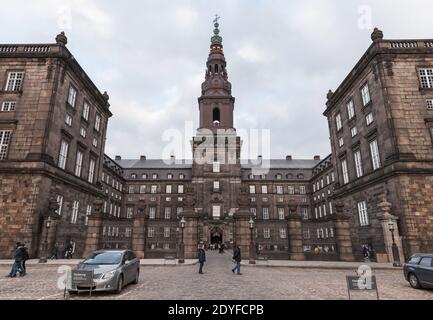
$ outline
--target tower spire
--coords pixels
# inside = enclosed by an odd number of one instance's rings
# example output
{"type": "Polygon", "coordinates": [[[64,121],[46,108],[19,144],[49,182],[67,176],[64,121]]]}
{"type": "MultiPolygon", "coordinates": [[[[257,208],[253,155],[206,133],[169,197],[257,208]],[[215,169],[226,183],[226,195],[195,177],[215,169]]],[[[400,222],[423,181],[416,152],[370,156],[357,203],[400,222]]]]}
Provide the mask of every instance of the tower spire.
{"type": "Polygon", "coordinates": [[[220,36],[219,23],[220,22],[218,22],[221,17],[217,14],[216,13],[215,18],[213,21],[214,25],[214,34],[211,39],[211,50],[221,50],[223,46],[222,45],[222,37],[220,36]]]}

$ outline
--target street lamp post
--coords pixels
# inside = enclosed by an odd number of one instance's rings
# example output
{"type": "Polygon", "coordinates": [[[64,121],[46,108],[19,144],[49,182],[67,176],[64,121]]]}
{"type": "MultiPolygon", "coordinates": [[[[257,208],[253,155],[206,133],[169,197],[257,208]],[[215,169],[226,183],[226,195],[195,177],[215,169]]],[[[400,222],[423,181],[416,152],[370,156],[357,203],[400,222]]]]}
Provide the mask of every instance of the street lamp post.
{"type": "Polygon", "coordinates": [[[388,224],[392,237],[392,248],[393,262],[393,266],[396,267],[401,267],[400,257],[399,254],[399,250],[397,245],[395,241],[394,230],[395,232],[395,225],[394,221],[390,220],[389,220],[388,224]]]}
{"type": "Polygon", "coordinates": [[[184,244],[184,230],[186,223],[186,222],[183,216],[180,222],[181,234],[181,238],[179,254],[179,263],[185,263],[185,259],[184,244]]]}
{"type": "Polygon", "coordinates": [[[255,225],[255,223],[252,217],[251,217],[249,221],[250,233],[250,253],[249,264],[256,264],[255,257],[255,248],[253,232],[255,225]]]}
{"type": "Polygon", "coordinates": [[[39,263],[45,263],[47,262],[48,254],[48,238],[49,230],[51,226],[51,218],[52,217],[48,216],[45,227],[46,227],[46,232],[44,241],[43,246],[43,256],[39,258],[39,263]]]}

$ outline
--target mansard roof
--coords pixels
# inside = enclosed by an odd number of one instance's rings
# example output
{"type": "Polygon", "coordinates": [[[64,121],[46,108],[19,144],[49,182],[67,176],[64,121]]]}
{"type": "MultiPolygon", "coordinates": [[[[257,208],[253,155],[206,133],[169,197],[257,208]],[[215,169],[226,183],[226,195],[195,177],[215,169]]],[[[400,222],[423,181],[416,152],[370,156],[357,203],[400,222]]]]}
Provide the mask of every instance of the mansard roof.
{"type": "MultiPolygon", "coordinates": [[[[271,159],[269,161],[271,169],[311,169],[317,165],[321,160],[298,159],[289,160],[283,159],[271,159]]],[[[242,169],[251,169],[259,166],[258,165],[257,160],[249,160],[247,164],[242,164],[242,169]]],[[[269,160],[263,160],[264,163],[269,160]]]]}

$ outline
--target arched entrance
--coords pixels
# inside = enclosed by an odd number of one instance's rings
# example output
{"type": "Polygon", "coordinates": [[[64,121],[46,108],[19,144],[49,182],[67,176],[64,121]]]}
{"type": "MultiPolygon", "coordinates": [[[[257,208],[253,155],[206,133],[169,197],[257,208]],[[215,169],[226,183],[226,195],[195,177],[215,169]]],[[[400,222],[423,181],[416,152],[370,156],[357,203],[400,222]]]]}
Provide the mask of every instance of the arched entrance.
{"type": "Polygon", "coordinates": [[[211,244],[222,244],[223,242],[223,232],[219,228],[215,228],[211,230],[210,236],[211,244]]]}

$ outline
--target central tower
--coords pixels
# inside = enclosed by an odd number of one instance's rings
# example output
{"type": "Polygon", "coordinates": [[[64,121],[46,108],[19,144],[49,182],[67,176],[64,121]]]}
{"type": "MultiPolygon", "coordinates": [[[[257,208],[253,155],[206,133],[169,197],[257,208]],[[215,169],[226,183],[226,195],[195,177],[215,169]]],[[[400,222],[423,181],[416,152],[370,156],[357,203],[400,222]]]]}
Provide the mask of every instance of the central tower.
{"type": "Polygon", "coordinates": [[[218,17],[214,21],[214,34],[211,39],[210,53],[207,62],[207,67],[205,76],[205,80],[202,85],[202,93],[199,99],[200,123],[200,129],[209,129],[215,132],[217,129],[234,129],[233,120],[234,103],[235,101],[231,94],[231,84],[228,80],[228,75],[226,67],[226,62],[223,50],[222,39],[219,28],[218,17]]]}

